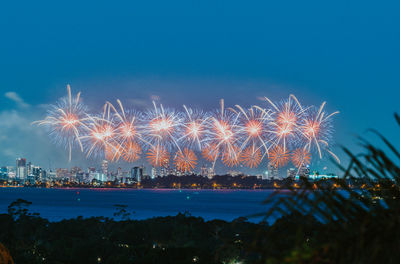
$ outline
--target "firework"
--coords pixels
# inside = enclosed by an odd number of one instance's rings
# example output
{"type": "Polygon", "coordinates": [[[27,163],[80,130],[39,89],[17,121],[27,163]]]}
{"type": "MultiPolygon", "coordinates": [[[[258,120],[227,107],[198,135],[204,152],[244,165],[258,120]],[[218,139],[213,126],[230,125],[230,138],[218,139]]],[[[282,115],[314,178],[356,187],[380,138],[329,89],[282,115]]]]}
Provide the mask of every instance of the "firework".
{"type": "Polygon", "coordinates": [[[55,105],[51,105],[48,114],[44,120],[33,122],[41,125],[45,125],[49,129],[49,133],[52,139],[58,144],[63,145],[69,149],[69,160],[71,160],[72,147],[77,144],[83,152],[83,146],[80,137],[83,128],[87,110],[86,106],[83,105],[80,100],[80,92],[74,98],[71,93],[70,85],[67,85],[68,96],[60,99],[55,105]]]}
{"type": "Polygon", "coordinates": [[[121,149],[120,145],[117,140],[116,134],[116,129],[112,121],[112,116],[110,110],[110,106],[106,103],[103,108],[103,114],[93,116],[89,115],[87,117],[87,121],[85,127],[87,132],[82,136],[80,137],[86,149],[87,157],[94,156],[104,156],[108,159],[113,161],[118,160],[121,154],[121,149]]]}
{"type": "Polygon", "coordinates": [[[123,159],[128,162],[132,162],[138,160],[140,157],[141,152],[141,148],[139,144],[133,141],[126,141],[122,146],[122,154],[121,154],[123,159]]]}
{"type": "Polygon", "coordinates": [[[178,140],[181,144],[197,150],[202,150],[205,145],[206,128],[207,122],[209,117],[199,110],[195,110],[188,108],[184,105],[185,113],[184,118],[182,122],[182,135],[178,140]]]}
{"type": "Polygon", "coordinates": [[[303,107],[293,94],[286,100],[276,103],[267,98],[268,106],[264,108],[254,105],[249,108],[238,106],[225,109],[224,100],[220,100],[221,109],[207,113],[201,110],[188,108],[184,104],[182,112],[166,108],[153,102],[154,108],[143,113],[132,109],[126,109],[118,99],[116,107],[107,101],[100,114],[89,114],[80,100],[80,93],[74,98],[68,85],[68,96],[59,100],[56,105],[51,106],[46,119],[34,123],[47,126],[54,141],[67,147],[71,156],[72,146],[79,146],[81,150],[86,152],[86,157],[103,157],[111,161],[133,162],[139,159],[141,154],[145,152],[149,163],[156,167],[163,166],[169,163],[170,153],[175,153],[173,161],[178,169],[185,172],[192,171],[197,163],[196,152],[201,153],[203,158],[215,165],[218,160],[229,167],[242,165],[251,168],[257,168],[266,157],[274,167],[286,166],[290,158],[296,167],[311,163],[311,154],[321,159],[327,154],[340,161],[330,148],[333,130],[332,117],[339,112],[328,114],[324,111],[325,103],[318,107],[313,106],[303,107]]]}
{"type": "Polygon", "coordinates": [[[274,145],[281,144],[284,150],[297,145],[300,133],[299,129],[301,121],[304,116],[305,109],[301,105],[298,100],[294,95],[290,95],[288,100],[284,101],[279,104],[274,104],[269,98],[265,98],[270,104],[273,108],[274,114],[274,120],[269,123],[271,127],[271,132],[275,139],[274,145]]]}
{"type": "Polygon", "coordinates": [[[144,119],[143,132],[146,141],[152,147],[160,145],[164,146],[168,149],[177,148],[180,150],[180,147],[176,139],[179,138],[179,129],[180,129],[182,120],[181,115],[173,110],[163,108],[163,105],[157,106],[155,102],[153,102],[154,108],[153,110],[147,112],[144,119]]]}
{"type": "Polygon", "coordinates": [[[194,169],[197,163],[197,158],[193,150],[188,150],[190,149],[186,148],[182,151],[177,152],[177,153],[174,159],[174,162],[178,170],[185,173],[189,172],[193,169],[194,169]]]}
{"type": "Polygon", "coordinates": [[[289,160],[290,156],[287,150],[283,147],[279,145],[276,145],[270,152],[269,158],[272,165],[278,168],[281,167],[286,166],[289,160]]]}
{"type": "Polygon", "coordinates": [[[294,150],[292,154],[292,163],[298,168],[299,168],[303,165],[307,165],[310,163],[311,157],[310,153],[304,149],[299,149],[301,148],[294,150]]]}
{"type": "Polygon", "coordinates": [[[214,162],[218,157],[219,153],[218,151],[218,147],[215,145],[211,145],[204,147],[202,151],[202,155],[206,160],[210,162],[214,162]]]}
{"type": "Polygon", "coordinates": [[[108,103],[110,107],[114,112],[113,120],[113,124],[115,128],[116,134],[116,142],[118,146],[115,151],[120,151],[123,159],[128,162],[132,162],[137,160],[140,158],[141,150],[142,148],[138,142],[147,143],[141,134],[140,129],[139,121],[142,117],[141,113],[131,110],[125,111],[125,110],[120,100],[116,100],[120,109],[118,110],[110,103],[108,103]]]}
{"type": "Polygon", "coordinates": [[[262,157],[260,149],[255,148],[255,146],[254,145],[246,148],[241,154],[240,158],[240,162],[246,166],[246,167],[255,168],[261,163],[262,157]]]}
{"type": "Polygon", "coordinates": [[[250,154],[250,149],[252,153],[259,153],[264,152],[257,163],[261,162],[265,155],[268,155],[269,149],[271,144],[269,131],[268,124],[272,119],[270,110],[263,109],[257,106],[254,106],[246,111],[241,106],[237,105],[235,106],[241,111],[236,114],[241,114],[241,118],[240,122],[241,126],[239,139],[240,143],[240,151],[243,151],[243,149],[247,148],[247,155],[250,154]]]}
{"type": "Polygon", "coordinates": [[[155,167],[159,167],[165,164],[165,163],[169,163],[169,153],[166,149],[165,147],[159,145],[150,148],[147,154],[147,158],[150,164],[155,167]]]}
{"type": "Polygon", "coordinates": [[[226,153],[222,153],[222,155],[221,159],[224,165],[228,167],[235,167],[239,165],[240,161],[241,153],[239,152],[237,147],[234,147],[232,150],[226,153]]]}
{"type": "MultiPolygon", "coordinates": [[[[240,148],[239,150],[238,143],[239,143],[238,138],[240,129],[239,122],[239,115],[235,114],[230,111],[225,111],[224,105],[224,101],[220,100],[221,110],[212,115],[208,123],[208,138],[207,136],[208,143],[212,148],[212,152],[213,152],[211,156],[215,156],[215,158],[221,157],[224,164],[228,166],[236,166],[239,162],[240,148]]],[[[215,165],[216,160],[214,160],[212,165],[215,165]]]]}
{"type": "Polygon", "coordinates": [[[324,101],[319,108],[314,107],[310,107],[305,118],[303,118],[302,122],[300,127],[302,135],[306,142],[304,146],[305,149],[310,152],[314,148],[317,152],[320,158],[322,158],[323,149],[324,150],[333,157],[339,162],[340,162],[336,155],[329,150],[329,141],[331,137],[332,129],[331,117],[339,113],[340,112],[335,112],[327,115],[324,109],[326,103],[324,101]]]}

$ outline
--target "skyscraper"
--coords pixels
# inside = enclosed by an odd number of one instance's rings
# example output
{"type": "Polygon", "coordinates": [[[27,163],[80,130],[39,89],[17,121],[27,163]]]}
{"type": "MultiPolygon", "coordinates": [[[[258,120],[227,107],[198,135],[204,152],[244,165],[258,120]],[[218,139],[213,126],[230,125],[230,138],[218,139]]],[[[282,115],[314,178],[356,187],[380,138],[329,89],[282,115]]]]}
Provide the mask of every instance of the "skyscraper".
{"type": "Polygon", "coordinates": [[[300,177],[304,177],[308,178],[310,174],[310,169],[308,165],[307,166],[303,164],[300,168],[299,171],[299,175],[300,177]]]}
{"type": "Polygon", "coordinates": [[[26,163],[26,159],[24,158],[17,158],[16,163],[16,179],[21,180],[25,180],[27,175],[26,163]]]}
{"type": "Polygon", "coordinates": [[[287,170],[287,177],[290,178],[295,179],[297,171],[295,168],[290,168],[288,169],[287,170]]]}
{"type": "Polygon", "coordinates": [[[131,178],[132,178],[138,182],[140,182],[143,178],[143,167],[133,167],[131,170],[131,178]]]}
{"type": "Polygon", "coordinates": [[[152,167],[151,172],[151,177],[152,179],[156,178],[157,174],[157,169],[154,167],[152,167]]]}
{"type": "Polygon", "coordinates": [[[208,171],[205,165],[203,163],[203,166],[201,168],[200,175],[203,176],[207,176],[208,172],[208,171]]]}
{"type": "Polygon", "coordinates": [[[268,163],[268,178],[270,179],[275,178],[273,179],[277,179],[279,175],[278,170],[278,168],[270,163],[268,163]]]}
{"type": "Polygon", "coordinates": [[[103,174],[107,176],[108,174],[108,162],[107,160],[103,160],[101,165],[102,171],[103,174]]]}
{"type": "Polygon", "coordinates": [[[214,177],[215,175],[215,171],[213,167],[210,167],[207,172],[207,177],[210,179],[214,177]]]}

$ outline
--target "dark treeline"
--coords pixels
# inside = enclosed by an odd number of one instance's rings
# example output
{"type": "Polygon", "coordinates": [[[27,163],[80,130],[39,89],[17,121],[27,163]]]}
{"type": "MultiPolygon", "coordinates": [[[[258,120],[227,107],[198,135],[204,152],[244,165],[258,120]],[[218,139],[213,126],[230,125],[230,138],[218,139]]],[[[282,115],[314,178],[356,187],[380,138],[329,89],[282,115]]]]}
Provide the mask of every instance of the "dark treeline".
{"type": "Polygon", "coordinates": [[[313,218],[293,215],[280,219],[271,226],[266,223],[253,224],[249,222],[244,218],[239,218],[231,222],[216,220],[207,222],[200,218],[184,213],[169,217],[161,217],[145,220],[132,220],[130,215],[124,206],[117,206],[114,218],[81,218],[52,222],[30,213],[28,209],[30,202],[22,200],[18,200],[9,205],[8,214],[0,214],[1,231],[0,240],[9,250],[11,255],[16,263],[208,263],[265,263],[266,259],[272,263],[280,263],[293,254],[310,255],[310,249],[303,249],[299,251],[296,247],[299,237],[298,228],[302,228],[302,236],[306,236],[312,241],[311,245],[322,239],[326,239],[323,234],[325,228],[313,218]]]}

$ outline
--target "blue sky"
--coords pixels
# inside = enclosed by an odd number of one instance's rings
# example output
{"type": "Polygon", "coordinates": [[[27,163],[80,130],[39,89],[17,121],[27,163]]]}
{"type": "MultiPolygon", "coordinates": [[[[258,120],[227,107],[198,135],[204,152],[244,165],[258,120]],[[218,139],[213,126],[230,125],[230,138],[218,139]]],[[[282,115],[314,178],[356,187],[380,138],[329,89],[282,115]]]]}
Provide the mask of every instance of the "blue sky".
{"type": "MultiPolygon", "coordinates": [[[[367,128],[377,128],[399,145],[399,131],[392,114],[399,111],[400,81],[400,29],[399,4],[394,1],[275,1],[271,3],[264,1],[98,1],[91,2],[75,1],[20,1],[1,4],[0,13],[1,40],[0,45],[0,164],[15,164],[15,156],[24,156],[36,163],[51,163],[55,166],[65,166],[66,156],[64,152],[50,143],[42,131],[30,126],[31,121],[43,118],[46,105],[65,95],[65,84],[70,83],[74,91],[81,91],[84,101],[95,110],[105,101],[120,98],[128,105],[139,107],[149,102],[152,95],[160,96],[162,104],[178,108],[183,104],[211,109],[218,106],[218,100],[223,97],[228,105],[240,104],[246,107],[259,102],[256,97],[263,96],[280,99],[293,93],[305,104],[319,104],[326,100],[328,112],[338,110],[342,113],[335,118],[335,142],[357,149],[354,143],[356,134],[363,134],[367,128]]],[[[85,161],[77,154],[74,162],[83,166],[96,161],[85,161]]]]}

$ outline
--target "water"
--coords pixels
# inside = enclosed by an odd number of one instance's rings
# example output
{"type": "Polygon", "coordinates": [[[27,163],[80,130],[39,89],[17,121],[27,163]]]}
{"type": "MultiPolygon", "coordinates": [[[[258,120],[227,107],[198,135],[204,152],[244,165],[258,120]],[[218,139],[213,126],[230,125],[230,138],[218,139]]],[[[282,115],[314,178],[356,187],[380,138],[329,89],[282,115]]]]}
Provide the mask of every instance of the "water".
{"type": "MultiPolygon", "coordinates": [[[[242,216],[246,216],[267,211],[267,206],[260,203],[271,194],[272,190],[184,190],[148,189],[144,190],[130,189],[84,189],[80,188],[60,189],[32,188],[0,188],[0,213],[6,213],[8,204],[17,199],[21,198],[32,202],[29,211],[38,213],[43,217],[53,221],[72,218],[79,216],[87,217],[96,216],[112,217],[116,209],[115,204],[128,205],[127,210],[132,213],[130,218],[137,219],[145,219],[160,216],[173,216],[181,212],[187,211],[194,216],[200,216],[207,220],[218,219],[229,221],[242,216]]],[[[262,219],[258,218],[250,218],[250,221],[257,222],[262,219]]]]}

